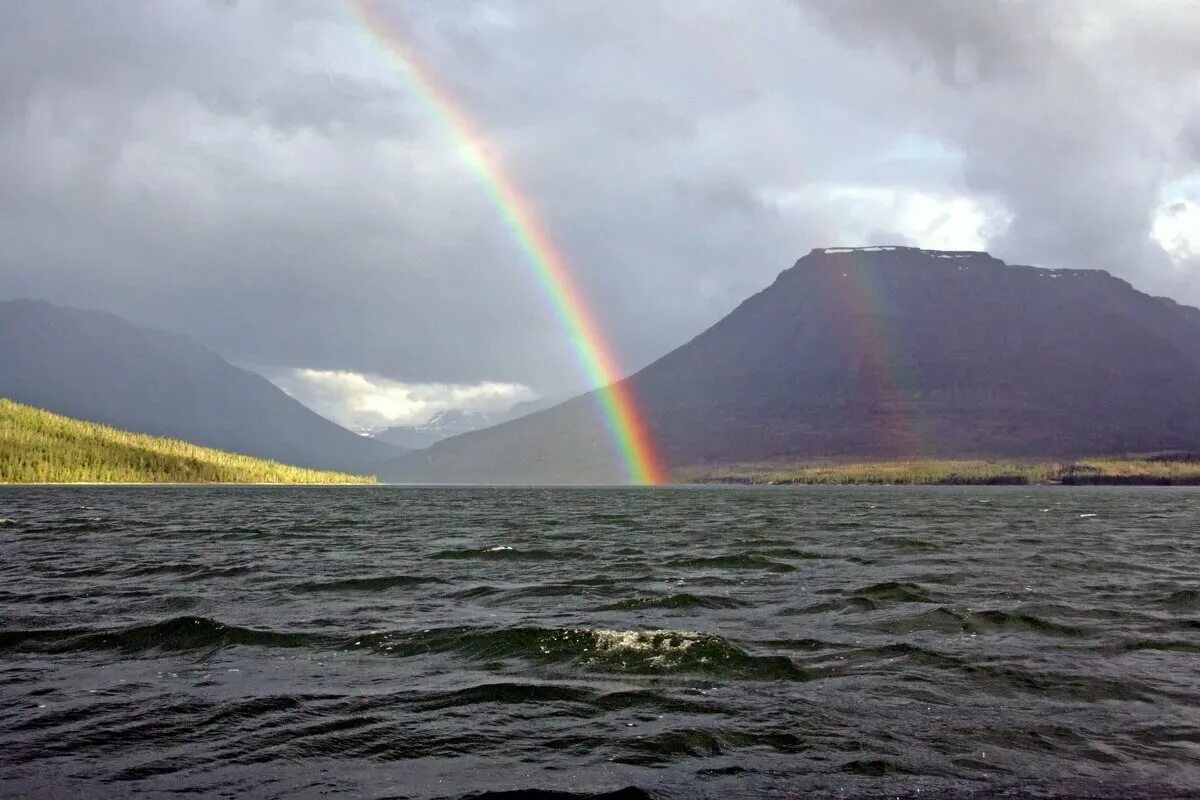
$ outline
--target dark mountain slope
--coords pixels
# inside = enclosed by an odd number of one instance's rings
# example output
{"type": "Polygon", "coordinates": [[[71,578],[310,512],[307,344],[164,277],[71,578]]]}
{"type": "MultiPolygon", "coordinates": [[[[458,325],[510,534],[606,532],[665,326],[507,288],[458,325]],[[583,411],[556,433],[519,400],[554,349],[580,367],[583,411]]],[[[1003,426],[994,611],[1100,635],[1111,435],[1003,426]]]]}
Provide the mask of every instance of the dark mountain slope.
{"type": "Polygon", "coordinates": [[[109,314],[57,307],[41,301],[22,300],[0,303],[0,396],[61,414],[137,432],[185,440],[192,443],[312,468],[365,471],[398,454],[395,448],[357,436],[307,409],[261,376],[239,368],[181,336],[138,327],[109,314]]]}
{"type": "MultiPolygon", "coordinates": [[[[1200,310],[1144,294],[1105,272],[1008,266],[984,253],[941,252],[906,248],[815,250],[707,331],[628,379],[667,464],[675,466],[784,458],[938,456],[1054,456],[1200,448],[1200,310]]],[[[611,443],[590,395],[520,420],[447,440],[383,469],[384,479],[421,481],[604,482],[621,480],[611,443]]]]}

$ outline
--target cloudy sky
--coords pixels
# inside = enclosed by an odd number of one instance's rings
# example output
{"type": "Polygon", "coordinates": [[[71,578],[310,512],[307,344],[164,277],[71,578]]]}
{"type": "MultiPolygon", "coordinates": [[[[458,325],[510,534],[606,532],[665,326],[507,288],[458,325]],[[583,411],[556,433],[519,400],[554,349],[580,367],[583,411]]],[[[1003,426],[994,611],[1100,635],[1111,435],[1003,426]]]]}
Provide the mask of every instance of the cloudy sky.
{"type": "MultiPolygon", "coordinates": [[[[474,126],[564,252],[584,296],[625,368],[636,369],[701,331],[813,247],[887,242],[989,250],[1010,262],[1110,270],[1148,291],[1200,303],[1200,3],[913,0],[608,0],[409,0],[373,6],[474,126]]],[[[418,421],[445,407],[495,408],[510,401],[586,388],[587,381],[531,269],[457,142],[446,136],[349,2],[226,0],[0,3],[0,299],[24,296],[113,311],[134,321],[184,332],[236,362],[262,371],[339,421],[357,425],[418,421]]]]}

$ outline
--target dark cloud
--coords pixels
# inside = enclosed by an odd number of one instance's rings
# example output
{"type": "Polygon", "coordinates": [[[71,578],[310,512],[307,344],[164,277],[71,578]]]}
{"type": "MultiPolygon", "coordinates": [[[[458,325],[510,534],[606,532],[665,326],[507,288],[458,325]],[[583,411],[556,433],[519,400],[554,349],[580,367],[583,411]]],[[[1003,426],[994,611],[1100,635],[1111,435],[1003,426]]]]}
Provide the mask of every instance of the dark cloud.
{"type": "Polygon", "coordinates": [[[809,6],[813,17],[854,47],[882,49],[900,55],[912,75],[906,96],[922,111],[921,130],[962,152],[965,187],[1002,198],[1012,214],[1010,229],[992,244],[1000,255],[1026,262],[1104,268],[1159,289],[1177,283],[1178,273],[1169,269],[1167,254],[1149,237],[1166,186],[1200,166],[1189,133],[1200,121],[1200,5],[1186,1],[1153,4],[1014,0],[1003,2],[959,3],[948,0],[920,3],[893,3],[882,0],[851,0],[809,6]]]}
{"type": "MultiPolygon", "coordinates": [[[[1191,195],[1170,192],[1197,168],[1199,15],[1195,4],[974,3],[789,2],[482,2],[447,4],[431,0],[377,6],[486,138],[571,261],[574,276],[625,364],[637,367],[699,332],[811,247],[887,239],[919,243],[987,241],[1000,256],[1021,262],[1108,268],[1147,288],[1199,301],[1194,259],[1164,251],[1150,236],[1158,209],[1191,195]]],[[[28,295],[115,311],[133,319],[186,332],[237,360],[269,371],[302,368],[368,373],[407,382],[515,382],[552,392],[582,384],[574,355],[529,265],[477,178],[376,42],[342,3],[84,2],[0,5],[0,297],[28,295]]]]}

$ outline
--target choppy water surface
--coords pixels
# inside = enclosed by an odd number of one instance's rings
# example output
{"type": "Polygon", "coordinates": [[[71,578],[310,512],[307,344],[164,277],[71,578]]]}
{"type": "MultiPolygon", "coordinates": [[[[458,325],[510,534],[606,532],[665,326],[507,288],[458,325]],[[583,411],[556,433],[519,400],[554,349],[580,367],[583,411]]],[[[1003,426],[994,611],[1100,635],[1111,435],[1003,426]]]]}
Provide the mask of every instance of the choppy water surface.
{"type": "Polygon", "coordinates": [[[632,785],[656,797],[1096,795],[1152,797],[1189,794],[1200,776],[1200,491],[1054,488],[538,490],[535,489],[0,488],[0,794],[103,796],[198,793],[267,797],[318,795],[436,797],[525,788],[598,793],[632,785]]]}

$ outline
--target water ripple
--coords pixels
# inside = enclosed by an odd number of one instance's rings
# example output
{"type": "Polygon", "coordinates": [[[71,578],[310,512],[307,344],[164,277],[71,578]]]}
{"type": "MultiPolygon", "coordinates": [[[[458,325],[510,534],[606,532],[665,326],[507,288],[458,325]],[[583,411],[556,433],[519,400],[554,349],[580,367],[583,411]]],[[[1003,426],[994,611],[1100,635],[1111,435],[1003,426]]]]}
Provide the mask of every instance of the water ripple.
{"type": "Polygon", "coordinates": [[[1200,629],[1195,530],[1200,492],[1166,489],[1001,487],[606,490],[0,487],[0,794],[7,796],[401,796],[420,798],[848,798],[1184,797],[1200,784],[1200,629]]]}

